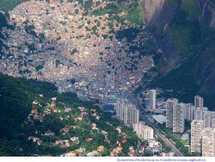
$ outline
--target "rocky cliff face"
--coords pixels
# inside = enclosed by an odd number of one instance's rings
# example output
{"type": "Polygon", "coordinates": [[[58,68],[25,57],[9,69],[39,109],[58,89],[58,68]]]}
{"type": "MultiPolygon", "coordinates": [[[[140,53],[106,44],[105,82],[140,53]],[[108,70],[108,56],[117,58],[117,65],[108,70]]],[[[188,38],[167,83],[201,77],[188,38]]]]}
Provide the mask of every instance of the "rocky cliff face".
{"type": "Polygon", "coordinates": [[[172,42],[172,38],[171,38],[169,30],[169,26],[177,11],[180,6],[180,0],[175,0],[174,3],[172,1],[170,4],[168,0],[142,0],[142,4],[144,9],[144,18],[145,22],[148,27],[156,37],[161,50],[160,51],[159,55],[159,59],[158,63],[163,66],[159,66],[159,71],[162,73],[166,73],[168,72],[176,66],[180,59],[180,55],[176,54],[177,52],[172,42]]]}
{"type": "Polygon", "coordinates": [[[171,21],[174,16],[179,5],[180,0],[177,0],[173,3],[169,3],[168,0],[142,0],[142,4],[144,9],[144,19],[146,24],[151,27],[156,27],[158,30],[158,28],[161,30],[165,30],[167,24],[171,21]]]}
{"type": "MultiPolygon", "coordinates": [[[[144,16],[145,22],[147,25],[154,26],[161,28],[162,28],[166,25],[171,22],[172,19],[177,12],[178,10],[176,9],[186,7],[182,5],[185,4],[185,0],[142,0],[142,4],[144,9],[144,16]]],[[[213,0],[190,0],[190,5],[194,4],[198,5],[199,8],[201,12],[201,15],[199,15],[199,19],[200,19],[202,23],[205,23],[211,27],[215,28],[215,1],[213,0]]]]}
{"type": "Polygon", "coordinates": [[[206,97],[206,102],[208,101],[209,105],[213,105],[215,104],[212,99],[215,94],[215,88],[214,84],[215,78],[215,59],[214,55],[215,49],[213,43],[215,39],[215,0],[165,0],[143,0],[143,5],[145,9],[145,21],[149,28],[154,34],[162,52],[157,62],[157,69],[160,77],[165,82],[161,82],[160,87],[167,88],[175,90],[176,94],[184,98],[189,95],[192,96],[198,93],[206,97]]]}
{"type": "Polygon", "coordinates": [[[160,14],[162,10],[165,3],[165,0],[143,0],[142,2],[144,10],[144,15],[145,21],[147,24],[150,23],[157,18],[160,14]]]}
{"type": "Polygon", "coordinates": [[[215,28],[215,1],[213,0],[209,1],[211,0],[199,0],[199,2],[201,9],[202,12],[201,19],[202,22],[207,24],[211,27],[215,28]]]}

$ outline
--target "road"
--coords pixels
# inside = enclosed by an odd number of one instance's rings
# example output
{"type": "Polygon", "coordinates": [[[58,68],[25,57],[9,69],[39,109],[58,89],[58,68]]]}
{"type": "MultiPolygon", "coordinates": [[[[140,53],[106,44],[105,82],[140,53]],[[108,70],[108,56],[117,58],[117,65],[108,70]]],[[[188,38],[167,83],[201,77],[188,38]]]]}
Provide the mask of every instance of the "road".
{"type": "Polygon", "coordinates": [[[185,156],[180,152],[179,148],[178,150],[177,148],[173,142],[167,138],[166,137],[166,136],[159,132],[156,133],[156,134],[158,137],[159,138],[163,141],[166,146],[170,147],[177,157],[178,156],[185,156]]]}
{"type": "MultiPolygon", "coordinates": [[[[160,131],[152,121],[151,123],[150,117],[146,116],[148,115],[142,114],[141,114],[140,118],[148,125],[154,129],[155,135],[157,135],[157,137],[161,139],[167,147],[170,147],[175,154],[175,156],[184,156],[181,152],[175,145],[174,141],[172,139],[168,139],[165,135],[165,134],[160,131]]],[[[134,96],[135,100],[133,101],[137,101],[135,103],[139,108],[141,111],[142,106],[138,99],[135,97],[134,96]]]]}
{"type": "Polygon", "coordinates": [[[159,138],[163,141],[166,146],[170,147],[177,157],[178,156],[184,156],[180,151],[175,145],[174,141],[173,141],[170,139],[169,139],[157,128],[156,127],[153,123],[151,123],[149,119],[147,118],[149,117],[145,117],[144,119],[143,117],[144,122],[148,125],[154,129],[154,131],[158,138],[159,138]]]}

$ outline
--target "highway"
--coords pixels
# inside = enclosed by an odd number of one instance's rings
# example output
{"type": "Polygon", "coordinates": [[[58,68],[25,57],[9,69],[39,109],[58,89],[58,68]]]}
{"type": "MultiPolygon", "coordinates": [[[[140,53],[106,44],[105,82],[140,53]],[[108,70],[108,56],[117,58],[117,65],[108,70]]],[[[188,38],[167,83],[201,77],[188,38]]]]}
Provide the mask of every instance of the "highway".
{"type": "Polygon", "coordinates": [[[155,124],[150,121],[146,115],[143,119],[144,122],[148,125],[154,129],[155,135],[157,135],[157,137],[163,141],[166,146],[170,147],[177,157],[178,156],[184,156],[180,151],[175,145],[174,141],[171,141],[173,140],[167,138],[155,125],[155,124]]]}
{"type": "MultiPolygon", "coordinates": [[[[184,156],[181,152],[175,145],[174,141],[172,139],[168,139],[165,135],[165,134],[160,131],[152,121],[150,116],[146,116],[148,115],[144,113],[146,112],[142,112],[140,116],[141,120],[142,120],[148,125],[154,129],[154,132],[157,137],[161,140],[162,140],[165,145],[165,146],[170,147],[173,152],[174,152],[175,156],[184,156]]],[[[138,106],[140,110],[144,110],[142,108],[141,102],[135,97],[133,97],[136,105],[138,106]]]]}

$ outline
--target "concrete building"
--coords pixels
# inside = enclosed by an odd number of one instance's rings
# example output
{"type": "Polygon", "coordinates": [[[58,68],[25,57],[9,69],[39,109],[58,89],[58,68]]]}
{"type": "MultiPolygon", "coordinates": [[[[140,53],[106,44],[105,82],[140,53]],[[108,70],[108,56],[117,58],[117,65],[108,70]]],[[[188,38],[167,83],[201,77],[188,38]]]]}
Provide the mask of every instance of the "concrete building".
{"type": "Polygon", "coordinates": [[[183,108],[184,112],[184,116],[186,121],[190,121],[194,120],[194,114],[195,106],[189,103],[190,104],[184,104],[184,110],[183,108]]]}
{"type": "Polygon", "coordinates": [[[199,96],[195,96],[194,99],[194,104],[196,108],[200,108],[203,109],[204,105],[204,101],[203,97],[199,96]]]}
{"type": "Polygon", "coordinates": [[[160,124],[162,124],[166,123],[166,116],[162,115],[152,115],[152,117],[154,120],[155,121],[160,124]]]}
{"type": "Polygon", "coordinates": [[[201,133],[203,129],[204,125],[204,124],[203,120],[193,120],[191,124],[191,144],[190,149],[191,147],[191,153],[201,153],[201,133]]]}
{"type": "Polygon", "coordinates": [[[211,112],[209,111],[204,111],[203,114],[204,124],[204,128],[210,128],[211,126],[211,112]]]}
{"type": "Polygon", "coordinates": [[[176,99],[168,99],[166,103],[166,127],[169,128],[173,128],[173,112],[174,106],[175,108],[178,103],[178,100],[176,99]]]}
{"type": "Polygon", "coordinates": [[[154,139],[154,132],[153,128],[150,127],[144,124],[144,122],[139,122],[135,124],[133,124],[133,126],[134,130],[139,138],[140,138],[144,140],[150,140],[154,139]]]}
{"type": "Polygon", "coordinates": [[[132,126],[134,124],[139,122],[139,111],[134,104],[130,103],[127,99],[119,99],[116,104],[115,107],[116,115],[118,119],[122,121],[128,126],[132,126]]]}
{"type": "Polygon", "coordinates": [[[196,107],[194,111],[194,120],[203,120],[203,109],[199,108],[201,107],[196,107]]]}
{"type": "Polygon", "coordinates": [[[215,128],[215,111],[211,111],[210,113],[211,119],[211,128],[215,128]]]}
{"type": "Polygon", "coordinates": [[[140,114],[138,109],[135,107],[131,106],[130,108],[129,106],[128,113],[128,125],[131,126],[134,124],[139,122],[139,118],[140,114]]]}
{"type": "Polygon", "coordinates": [[[184,131],[184,123],[185,125],[184,118],[184,113],[183,108],[184,110],[184,104],[177,104],[177,105],[173,107],[173,133],[183,133],[184,131]]]}
{"type": "Polygon", "coordinates": [[[155,110],[156,108],[156,92],[157,94],[156,90],[152,89],[152,90],[147,91],[145,101],[145,105],[147,110],[155,110]]]}
{"type": "Polygon", "coordinates": [[[211,118],[211,128],[215,128],[215,118],[211,118]]]}
{"type": "Polygon", "coordinates": [[[207,128],[203,129],[201,136],[202,134],[202,156],[209,157],[214,157],[215,155],[215,130],[211,128],[207,128]]]}
{"type": "Polygon", "coordinates": [[[149,94],[149,100],[150,102],[149,103],[151,107],[151,109],[156,109],[156,90],[152,89],[153,90],[149,90],[148,94],[149,92],[148,96],[149,94]]]}

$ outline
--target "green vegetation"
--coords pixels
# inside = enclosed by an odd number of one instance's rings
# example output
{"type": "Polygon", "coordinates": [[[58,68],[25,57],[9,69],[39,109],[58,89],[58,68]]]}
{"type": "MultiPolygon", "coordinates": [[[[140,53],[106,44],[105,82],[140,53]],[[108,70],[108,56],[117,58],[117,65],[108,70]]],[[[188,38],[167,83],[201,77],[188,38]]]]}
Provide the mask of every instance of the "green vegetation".
{"type": "Polygon", "coordinates": [[[104,115],[100,109],[91,102],[84,102],[79,100],[75,94],[69,93],[58,94],[56,87],[48,83],[31,80],[20,79],[16,79],[4,75],[0,75],[0,101],[1,105],[0,110],[0,122],[2,123],[0,126],[0,155],[60,155],[66,152],[73,151],[80,148],[84,148],[86,153],[96,150],[98,146],[104,146],[105,150],[102,155],[110,155],[111,150],[116,147],[116,142],[121,140],[126,134],[127,142],[123,147],[123,151],[120,155],[128,155],[128,150],[129,146],[135,146],[139,140],[133,131],[116,120],[111,120],[104,115]],[[79,137],[79,142],[72,144],[68,148],[55,145],[55,140],[63,140],[72,138],[73,137],[79,137]],[[38,111],[40,115],[38,119],[29,119],[29,115],[31,111],[32,102],[36,100],[39,104],[38,111]],[[57,108],[58,112],[49,114],[45,113],[49,109],[51,101],[49,100],[56,95],[57,98],[57,108]],[[81,121],[77,120],[77,119],[81,114],[78,108],[80,106],[85,107],[86,115],[81,121]],[[40,145],[28,140],[28,137],[34,137],[39,138],[40,145]],[[74,127],[66,133],[62,133],[62,128],[69,127],[74,127]],[[119,134],[116,130],[116,127],[121,127],[123,134],[119,134]],[[97,130],[92,130],[91,127],[92,123],[96,123],[97,130]],[[98,119],[91,113],[94,108],[99,119],[98,119]],[[48,132],[53,132],[55,135],[43,135],[48,132]],[[108,132],[107,137],[101,132],[103,131],[108,132]],[[64,110],[68,107],[72,109],[68,112],[64,110]],[[89,138],[92,138],[92,141],[85,141],[89,138]],[[110,141],[105,140],[106,138],[110,141]]]}
{"type": "Polygon", "coordinates": [[[201,12],[197,1],[195,0],[182,0],[182,9],[187,13],[189,17],[197,19],[195,18],[199,19],[198,18],[201,14],[201,12]]]}
{"type": "Polygon", "coordinates": [[[160,139],[157,140],[161,143],[162,147],[162,152],[168,153],[172,151],[171,147],[166,146],[166,144],[160,139]]]}
{"type": "Polygon", "coordinates": [[[137,0],[134,0],[129,4],[126,5],[121,3],[124,3],[120,1],[114,2],[110,2],[110,3],[106,8],[102,9],[98,9],[92,12],[94,13],[91,14],[98,16],[106,14],[108,14],[113,18],[111,19],[118,20],[116,21],[123,23],[121,22],[127,21],[131,23],[133,25],[142,25],[144,20],[143,16],[144,16],[143,8],[142,7],[137,0]]]}
{"type": "Polygon", "coordinates": [[[15,6],[22,2],[22,0],[0,0],[0,10],[6,11],[6,12],[13,9],[15,6]]]}
{"type": "MultiPolygon", "coordinates": [[[[193,102],[193,97],[197,94],[203,95],[206,101],[206,105],[210,107],[214,105],[213,97],[215,92],[206,91],[202,91],[204,82],[208,74],[205,74],[205,76],[200,76],[200,70],[203,65],[201,60],[205,58],[204,62],[206,66],[212,64],[214,60],[212,54],[215,50],[214,45],[212,45],[215,40],[215,34],[214,30],[199,21],[200,10],[196,3],[196,1],[192,0],[183,0],[181,8],[177,12],[169,27],[168,33],[173,43],[176,50],[175,55],[179,55],[182,60],[178,66],[174,69],[167,74],[167,75],[156,78],[152,86],[155,87],[157,86],[165,90],[167,90],[161,95],[168,97],[176,97],[180,100],[186,102],[193,102]]],[[[212,69],[204,69],[209,72],[212,69]]],[[[213,85],[207,85],[208,87],[213,85]]]]}
{"type": "Polygon", "coordinates": [[[198,56],[192,56],[183,63],[181,67],[180,65],[177,69],[173,70],[167,74],[167,75],[156,80],[152,84],[152,86],[157,86],[162,88],[165,90],[167,90],[161,95],[168,98],[171,97],[175,97],[179,99],[181,101],[188,102],[192,102],[193,100],[193,98],[197,93],[199,89],[199,85],[195,81],[194,69],[192,67],[198,59],[198,56]]]}
{"type": "Polygon", "coordinates": [[[128,21],[132,23],[132,24],[141,25],[143,24],[144,16],[144,14],[142,6],[139,4],[137,3],[135,4],[129,8],[126,10],[128,10],[127,13],[127,17],[128,21]]]}
{"type": "Polygon", "coordinates": [[[160,126],[159,129],[164,133],[167,138],[172,139],[175,143],[176,147],[182,152],[184,156],[191,156],[191,154],[188,147],[184,146],[188,143],[185,141],[181,140],[180,136],[173,133],[172,132],[172,131],[164,126],[160,126]]]}
{"type": "MultiPolygon", "coordinates": [[[[191,15],[187,10],[186,8],[185,10],[182,4],[182,8],[178,10],[178,11],[173,20],[170,26],[170,34],[173,41],[175,47],[177,51],[185,57],[187,57],[193,54],[196,54],[194,49],[197,45],[201,44],[201,28],[198,20],[197,17],[192,17],[192,19],[190,19],[191,15]]],[[[184,1],[183,5],[185,3],[184,1]]]]}
{"type": "Polygon", "coordinates": [[[193,97],[197,94],[203,95],[206,101],[206,105],[210,107],[214,105],[214,101],[213,99],[214,93],[209,91],[206,93],[200,93],[201,85],[202,87],[201,80],[205,78],[200,78],[197,72],[198,68],[198,64],[202,58],[202,54],[207,54],[207,57],[212,59],[207,61],[213,61],[212,53],[214,53],[215,49],[213,43],[215,39],[215,31],[212,29],[195,21],[187,20],[185,12],[180,12],[172,24],[171,28],[171,32],[173,40],[176,46],[178,52],[181,53],[184,59],[181,63],[177,68],[171,71],[166,75],[156,79],[152,85],[153,86],[157,86],[166,90],[163,94],[163,96],[170,97],[176,97],[180,100],[186,102],[193,102],[193,97]]]}

